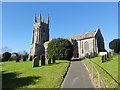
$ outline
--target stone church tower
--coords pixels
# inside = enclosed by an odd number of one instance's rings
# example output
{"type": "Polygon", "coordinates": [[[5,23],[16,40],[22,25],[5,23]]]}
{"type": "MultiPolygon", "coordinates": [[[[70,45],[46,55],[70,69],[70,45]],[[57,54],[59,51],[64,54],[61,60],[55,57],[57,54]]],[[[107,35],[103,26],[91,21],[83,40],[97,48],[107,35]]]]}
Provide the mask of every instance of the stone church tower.
{"type": "Polygon", "coordinates": [[[41,14],[40,14],[37,21],[36,16],[34,18],[34,23],[32,35],[32,41],[30,45],[30,49],[29,58],[31,57],[34,58],[35,56],[39,56],[43,54],[45,54],[45,50],[43,44],[44,42],[49,41],[49,18],[48,16],[45,23],[43,18],[42,20],[42,18],[41,14]]]}

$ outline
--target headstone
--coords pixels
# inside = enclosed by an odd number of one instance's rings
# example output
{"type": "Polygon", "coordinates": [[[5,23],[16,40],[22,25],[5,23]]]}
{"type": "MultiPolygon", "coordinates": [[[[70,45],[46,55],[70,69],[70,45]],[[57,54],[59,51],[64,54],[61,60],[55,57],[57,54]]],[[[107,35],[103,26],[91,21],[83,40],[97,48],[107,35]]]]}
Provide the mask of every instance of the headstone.
{"type": "Polygon", "coordinates": [[[91,52],[91,58],[94,58],[95,56],[93,52],[91,52]]]}
{"type": "Polygon", "coordinates": [[[17,59],[16,62],[19,62],[19,59],[17,59]]]}
{"type": "Polygon", "coordinates": [[[32,56],[30,56],[30,61],[32,61],[32,56]]]}
{"type": "Polygon", "coordinates": [[[39,60],[37,55],[34,59],[33,66],[34,67],[39,67],[39,60]]]}
{"type": "Polygon", "coordinates": [[[48,59],[48,64],[51,64],[51,59],[48,59]]]}
{"type": "Polygon", "coordinates": [[[88,55],[89,60],[91,57],[91,55],[88,55]]]}
{"type": "Polygon", "coordinates": [[[105,55],[102,55],[102,63],[105,62],[105,55]]]}
{"type": "Polygon", "coordinates": [[[111,58],[113,56],[114,52],[112,50],[111,53],[111,58]]]}
{"type": "Polygon", "coordinates": [[[52,59],[53,63],[55,63],[55,59],[54,58],[52,59]]]}
{"type": "Polygon", "coordinates": [[[16,62],[19,62],[20,60],[20,56],[18,56],[17,55],[16,62]]]}
{"type": "Polygon", "coordinates": [[[45,65],[45,55],[41,55],[41,65],[45,65]]]}
{"type": "Polygon", "coordinates": [[[54,55],[53,54],[52,63],[55,63],[55,59],[56,60],[54,55]]]}
{"type": "Polygon", "coordinates": [[[109,52],[109,58],[111,58],[111,52],[109,52]]]}
{"type": "Polygon", "coordinates": [[[89,54],[87,53],[86,52],[85,57],[88,58],[89,54]]]}
{"type": "Polygon", "coordinates": [[[23,61],[26,61],[26,57],[24,55],[23,57],[23,61]]]}
{"type": "Polygon", "coordinates": [[[105,62],[107,59],[107,55],[105,53],[105,62]]]}
{"type": "Polygon", "coordinates": [[[107,52],[107,58],[109,58],[109,52],[107,52]]]}

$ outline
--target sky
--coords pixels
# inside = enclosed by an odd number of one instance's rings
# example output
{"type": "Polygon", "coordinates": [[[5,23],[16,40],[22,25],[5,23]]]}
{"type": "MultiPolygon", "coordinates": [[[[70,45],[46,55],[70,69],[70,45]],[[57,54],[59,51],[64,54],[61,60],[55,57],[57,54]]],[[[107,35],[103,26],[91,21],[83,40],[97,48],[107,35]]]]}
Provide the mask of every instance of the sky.
{"type": "Polygon", "coordinates": [[[118,3],[116,2],[3,2],[2,5],[2,45],[3,47],[7,46],[8,47],[14,52],[22,51],[24,50],[28,52],[29,52],[29,48],[32,38],[32,33],[34,20],[34,16],[38,17],[38,16],[41,12],[42,17],[46,22],[46,18],[49,14],[50,22],[50,28],[49,26],[50,34],[50,40],[54,38],[58,38],[59,37],[63,38],[77,34],[79,34],[84,32],[93,31],[97,29],[95,28],[100,28],[104,39],[105,45],[106,50],[109,50],[109,42],[114,39],[117,38],[118,38],[118,3]]]}

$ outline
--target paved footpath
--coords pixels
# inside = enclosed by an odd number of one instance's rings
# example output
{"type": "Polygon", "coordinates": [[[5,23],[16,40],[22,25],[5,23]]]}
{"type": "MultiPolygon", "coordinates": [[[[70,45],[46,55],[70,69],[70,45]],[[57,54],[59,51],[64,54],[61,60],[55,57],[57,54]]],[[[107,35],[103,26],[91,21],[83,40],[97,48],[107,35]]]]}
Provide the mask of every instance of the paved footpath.
{"type": "Polygon", "coordinates": [[[90,79],[88,71],[87,71],[85,66],[84,65],[81,61],[72,61],[67,73],[67,74],[61,86],[61,88],[94,88],[94,87],[90,79]]]}

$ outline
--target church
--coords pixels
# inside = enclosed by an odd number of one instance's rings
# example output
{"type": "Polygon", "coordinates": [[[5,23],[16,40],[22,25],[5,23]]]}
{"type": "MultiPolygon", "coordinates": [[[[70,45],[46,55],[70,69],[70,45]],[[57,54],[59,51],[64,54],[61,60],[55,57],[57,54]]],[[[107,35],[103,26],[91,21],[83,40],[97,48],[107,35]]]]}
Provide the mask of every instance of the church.
{"type": "MultiPolygon", "coordinates": [[[[80,58],[82,56],[86,55],[88,53],[94,53],[99,54],[99,52],[104,52],[105,50],[104,43],[104,39],[100,30],[100,28],[96,28],[98,29],[92,31],[79,34],[67,37],[65,38],[68,39],[70,41],[73,46],[73,58],[80,58]]],[[[29,57],[34,58],[35,56],[39,56],[40,57],[41,55],[45,55],[45,53],[47,49],[48,43],[50,42],[49,39],[49,18],[48,16],[45,23],[44,20],[41,15],[41,13],[38,18],[38,21],[35,15],[34,19],[34,23],[32,35],[32,41],[30,45],[30,50],[29,57]]]]}

